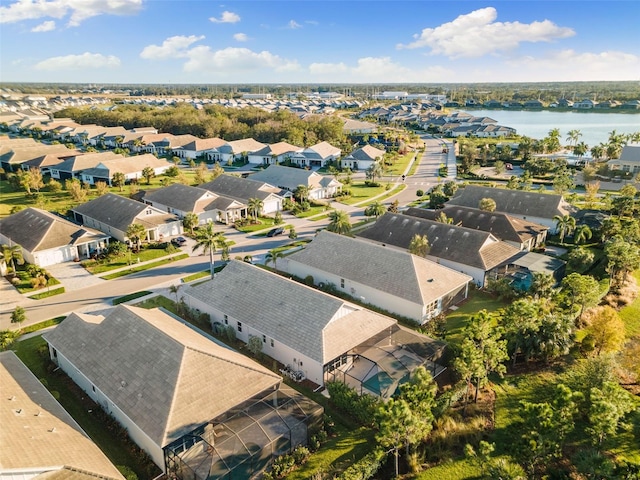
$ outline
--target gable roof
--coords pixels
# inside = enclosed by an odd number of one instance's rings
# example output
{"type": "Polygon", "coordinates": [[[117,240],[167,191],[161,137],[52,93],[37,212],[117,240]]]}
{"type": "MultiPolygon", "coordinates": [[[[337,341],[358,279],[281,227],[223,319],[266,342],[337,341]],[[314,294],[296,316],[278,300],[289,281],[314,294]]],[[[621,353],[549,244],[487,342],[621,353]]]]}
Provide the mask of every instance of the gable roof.
{"type": "Polygon", "coordinates": [[[157,190],[145,193],[142,199],[146,202],[157,203],[185,212],[201,213],[206,210],[206,207],[218,197],[211,192],[205,189],[176,183],[157,190]]]}
{"type": "Polygon", "coordinates": [[[304,169],[292,167],[288,167],[279,165],[272,165],[259,172],[250,175],[250,179],[263,182],[293,191],[300,185],[304,185],[313,188],[317,188],[324,186],[323,183],[329,183],[334,182],[338,185],[341,184],[332,178],[321,175],[316,172],[304,169]]]}
{"type": "Polygon", "coordinates": [[[91,153],[82,153],[66,159],[55,167],[55,170],[67,172],[78,172],[82,170],[97,167],[100,163],[116,159],[121,159],[125,157],[110,151],[105,152],[91,153]]]}
{"type": "Polygon", "coordinates": [[[214,138],[210,138],[202,139],[198,138],[181,146],[180,149],[198,152],[210,149],[214,149],[228,142],[220,138],[216,137],[214,138]]]}
{"type": "Polygon", "coordinates": [[[211,340],[158,309],[147,310],[135,307],[119,305],[105,317],[72,313],[55,329],[44,335],[45,340],[64,356],[115,404],[158,445],[162,447],[208,421],[256,395],[278,385],[281,380],[279,376],[237,352],[211,340]]]}
{"type": "Polygon", "coordinates": [[[397,322],[390,318],[348,303],[342,300],[244,262],[233,260],[213,279],[188,288],[185,293],[250,326],[312,359],[324,364],[397,322]],[[344,335],[345,329],[350,334],[344,335]]]}
{"type": "MultiPolygon", "coordinates": [[[[16,475],[27,470],[32,476],[39,471],[43,472],[64,470],[66,474],[56,478],[99,479],[124,479],[117,469],[94,443],[69,414],[54,398],[33,374],[18,358],[13,351],[0,352],[0,385],[2,385],[2,397],[0,404],[0,472],[15,471],[16,475]],[[68,469],[79,470],[85,475],[79,477],[70,477],[68,469]]],[[[35,478],[43,478],[39,475],[35,478]]]]}
{"type": "Polygon", "coordinates": [[[565,215],[570,213],[574,210],[568,203],[564,201],[562,195],[531,192],[527,191],[495,188],[470,185],[458,190],[453,198],[449,200],[446,204],[477,208],[481,199],[490,198],[496,202],[496,211],[512,214],[552,219],[555,215],[565,215]]]}
{"type": "Polygon", "coordinates": [[[0,233],[29,252],[41,251],[64,246],[77,244],[108,237],[108,236],[96,230],[77,225],[63,218],[36,208],[30,207],[7,217],[0,219],[0,233]]]}
{"type": "Polygon", "coordinates": [[[297,262],[345,278],[418,304],[427,304],[472,280],[469,276],[409,253],[383,247],[366,241],[355,239],[323,230],[319,232],[305,248],[289,256],[288,260],[297,262]]]}
{"type": "Polygon", "coordinates": [[[276,194],[281,190],[264,182],[258,181],[251,178],[243,178],[228,174],[224,174],[219,176],[215,179],[199,186],[199,188],[208,190],[216,194],[238,200],[246,204],[250,198],[257,198],[264,200],[271,195],[276,194]]]}
{"type": "Polygon", "coordinates": [[[105,176],[109,179],[117,171],[126,175],[142,171],[146,167],[150,167],[154,169],[166,167],[168,169],[171,165],[167,160],[158,158],[154,154],[147,153],[140,155],[108,159],[104,163],[100,162],[96,167],[83,170],[84,174],[92,174],[98,176],[105,176]]]}
{"type": "Polygon", "coordinates": [[[441,212],[453,220],[453,224],[477,230],[485,231],[493,234],[500,240],[522,243],[544,231],[548,230],[549,227],[530,222],[499,212],[490,212],[467,207],[446,204],[444,210],[429,210],[422,208],[411,207],[403,213],[407,215],[431,220],[435,220],[441,212]]]}
{"type": "Polygon", "coordinates": [[[407,250],[414,235],[426,235],[430,246],[429,256],[441,258],[454,262],[478,268],[487,271],[503,263],[518,253],[519,249],[498,240],[490,233],[442,223],[401,214],[386,213],[377,220],[373,226],[358,234],[360,237],[401,248],[407,250]]]}
{"type": "Polygon", "coordinates": [[[151,228],[164,223],[170,223],[179,219],[174,215],[167,214],[156,208],[128,198],[114,194],[108,193],[74,208],[73,211],[98,221],[123,232],[133,223],[139,223],[143,225],[147,228],[151,228]],[[152,211],[150,215],[141,215],[148,210],[152,211]]]}
{"type": "Polygon", "coordinates": [[[69,149],[63,144],[50,145],[37,143],[32,145],[13,146],[9,151],[0,155],[0,162],[10,164],[20,164],[50,154],[56,154],[62,157],[67,156],[71,156],[78,153],[77,151],[69,149]]]}
{"type": "Polygon", "coordinates": [[[295,152],[302,151],[304,148],[293,145],[286,142],[280,142],[276,143],[267,145],[263,148],[252,153],[252,155],[259,156],[264,156],[273,155],[277,156],[285,154],[291,152],[295,152]]]}
{"type": "Polygon", "coordinates": [[[264,147],[266,145],[252,138],[245,138],[247,139],[242,139],[228,142],[224,145],[230,152],[236,154],[244,152],[254,152],[264,147]]]}
{"type": "Polygon", "coordinates": [[[302,152],[306,154],[311,153],[316,154],[322,158],[327,158],[331,156],[339,156],[341,152],[340,148],[335,147],[328,142],[324,141],[307,148],[302,152]]]}
{"type": "Polygon", "coordinates": [[[354,151],[349,155],[357,160],[364,161],[374,161],[381,157],[385,154],[385,151],[376,148],[370,145],[367,145],[354,151]]]}

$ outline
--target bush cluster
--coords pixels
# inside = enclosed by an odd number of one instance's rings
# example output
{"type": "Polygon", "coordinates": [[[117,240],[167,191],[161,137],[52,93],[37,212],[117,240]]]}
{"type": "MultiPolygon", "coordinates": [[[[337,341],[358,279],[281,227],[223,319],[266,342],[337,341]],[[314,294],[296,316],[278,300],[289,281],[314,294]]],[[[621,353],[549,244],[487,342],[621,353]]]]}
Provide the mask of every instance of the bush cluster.
{"type": "Polygon", "coordinates": [[[369,426],[373,426],[374,415],[380,404],[380,400],[370,395],[359,395],[356,390],[341,382],[328,382],[326,386],[330,396],[331,401],[334,406],[348,415],[361,425],[369,426]]]}

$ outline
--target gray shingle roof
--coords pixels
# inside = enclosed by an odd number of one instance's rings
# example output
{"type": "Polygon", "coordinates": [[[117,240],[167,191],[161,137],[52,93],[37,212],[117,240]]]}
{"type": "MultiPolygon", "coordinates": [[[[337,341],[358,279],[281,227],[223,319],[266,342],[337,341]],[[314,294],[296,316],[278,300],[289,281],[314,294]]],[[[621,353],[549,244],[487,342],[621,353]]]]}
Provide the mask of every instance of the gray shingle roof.
{"type": "Polygon", "coordinates": [[[492,198],[496,203],[496,211],[512,214],[552,219],[555,215],[564,215],[572,212],[573,208],[563,200],[562,195],[539,193],[526,191],[494,188],[470,185],[457,191],[455,196],[446,203],[450,205],[464,206],[472,208],[478,208],[480,200],[484,198],[492,198]]]}
{"type": "Polygon", "coordinates": [[[155,208],[125,197],[109,193],[74,208],[73,211],[103,223],[118,230],[125,232],[131,223],[140,223],[148,227],[168,223],[179,220],[173,215],[166,214],[155,208]],[[140,215],[149,208],[153,213],[150,215],[140,215]]]}
{"type": "Polygon", "coordinates": [[[108,237],[96,230],[80,226],[53,214],[36,208],[28,208],[0,220],[0,233],[29,252],[33,252],[80,243],[85,240],[108,237]]]}
{"type": "Polygon", "coordinates": [[[148,310],[120,305],[105,317],[71,313],[56,329],[46,333],[45,338],[133,421],[159,446],[164,446],[204,423],[258,394],[278,385],[281,380],[279,376],[237,352],[212,341],[157,309],[148,310]]]}
{"type": "Polygon", "coordinates": [[[184,293],[189,295],[270,336],[276,341],[288,346],[323,364],[354,347],[393,324],[395,320],[347,303],[342,300],[241,261],[231,261],[214,279],[189,288],[184,293]]]}
{"type": "MultiPolygon", "coordinates": [[[[153,203],[159,203],[181,211],[200,213],[197,209],[198,203],[210,203],[215,197],[212,193],[205,189],[176,183],[160,189],[145,193],[143,200],[153,203]]],[[[204,205],[201,205],[200,211],[203,210],[204,205]]]]}
{"type": "Polygon", "coordinates": [[[316,172],[304,169],[275,165],[270,165],[269,167],[259,172],[252,174],[249,178],[255,181],[265,182],[269,184],[287,189],[293,191],[300,185],[308,186],[312,188],[316,188],[322,185],[323,179],[328,179],[339,185],[341,184],[332,178],[321,175],[316,172]]]}
{"type": "Polygon", "coordinates": [[[297,262],[362,284],[418,304],[428,304],[444,295],[470,281],[471,277],[409,253],[383,247],[369,242],[351,238],[322,230],[305,248],[289,256],[288,260],[297,262]]]}
{"type": "Polygon", "coordinates": [[[473,229],[485,231],[493,234],[501,240],[522,243],[548,229],[548,227],[514,217],[504,213],[498,212],[490,212],[468,207],[452,205],[446,205],[443,210],[430,210],[412,207],[403,212],[407,215],[431,220],[435,220],[441,212],[453,220],[453,224],[473,229]]]}
{"type": "MultiPolygon", "coordinates": [[[[113,479],[123,480],[123,476],[86,434],[74,420],[12,351],[0,352],[0,382],[2,394],[0,405],[0,473],[9,470],[26,471],[32,468],[36,473],[39,469],[48,470],[65,466],[86,471],[89,475],[76,478],[113,479]]],[[[67,474],[56,478],[71,478],[67,474]]]]}
{"type": "Polygon", "coordinates": [[[429,255],[462,264],[482,269],[486,271],[502,263],[515,255],[519,250],[512,246],[498,240],[490,233],[442,223],[401,214],[386,213],[376,221],[373,226],[358,234],[358,236],[384,244],[392,245],[407,250],[414,235],[426,235],[431,247],[429,255]]]}
{"type": "Polygon", "coordinates": [[[374,161],[381,157],[385,154],[385,150],[378,149],[370,145],[367,145],[352,152],[350,156],[357,160],[364,161],[374,161]]]}
{"type": "Polygon", "coordinates": [[[279,189],[266,184],[265,182],[257,181],[253,179],[247,179],[231,175],[224,174],[211,181],[199,186],[199,188],[205,189],[219,195],[235,199],[243,203],[247,203],[250,198],[258,198],[262,200],[266,199],[270,195],[276,193],[279,189]]]}

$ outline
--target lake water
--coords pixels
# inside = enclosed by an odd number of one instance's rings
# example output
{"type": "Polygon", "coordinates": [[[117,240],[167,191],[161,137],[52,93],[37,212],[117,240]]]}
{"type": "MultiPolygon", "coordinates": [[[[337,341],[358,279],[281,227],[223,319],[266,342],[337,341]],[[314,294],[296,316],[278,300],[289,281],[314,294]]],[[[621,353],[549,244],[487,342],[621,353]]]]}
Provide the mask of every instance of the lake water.
{"type": "Polygon", "coordinates": [[[615,130],[618,134],[622,133],[626,134],[640,131],[640,113],[609,113],[564,111],[560,112],[544,110],[540,111],[481,110],[466,110],[466,112],[477,117],[486,116],[496,120],[501,125],[515,128],[518,134],[541,140],[548,135],[549,130],[556,128],[560,129],[562,145],[568,143],[566,139],[569,131],[575,129],[583,133],[579,140],[584,142],[590,147],[606,142],[611,131],[615,130]]]}

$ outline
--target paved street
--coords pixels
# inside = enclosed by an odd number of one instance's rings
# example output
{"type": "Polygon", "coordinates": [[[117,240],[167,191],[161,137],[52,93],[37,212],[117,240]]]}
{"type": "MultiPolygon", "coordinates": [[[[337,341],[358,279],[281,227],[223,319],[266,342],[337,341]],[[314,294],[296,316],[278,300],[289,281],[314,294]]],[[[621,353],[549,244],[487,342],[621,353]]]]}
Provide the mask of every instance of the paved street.
{"type": "MultiPolygon", "coordinates": [[[[209,256],[190,252],[194,241],[190,240],[183,250],[191,254],[189,258],[113,280],[103,280],[89,274],[78,264],[50,267],[51,272],[65,285],[66,293],[41,300],[31,300],[21,295],[4,279],[0,279],[0,330],[11,329],[17,326],[10,324],[10,315],[16,305],[21,305],[26,311],[28,320],[21,326],[26,326],[75,311],[85,312],[102,311],[111,307],[111,299],[142,290],[160,291],[180,282],[181,278],[208,268],[209,256]]],[[[415,175],[406,178],[405,182],[407,186],[402,192],[384,201],[387,205],[397,198],[401,206],[417,199],[416,192],[420,189],[426,192],[438,182],[437,172],[440,164],[446,161],[442,149],[442,141],[425,137],[427,147],[419,162],[415,175]]],[[[285,235],[271,238],[248,235],[228,227],[223,229],[226,239],[236,242],[231,249],[231,257],[251,255],[254,262],[263,263],[265,255],[269,250],[292,241],[285,235]]],[[[310,238],[320,229],[325,228],[330,221],[325,218],[314,221],[285,214],[283,218],[285,224],[293,224],[298,234],[298,239],[310,238]]],[[[364,218],[363,207],[342,205],[334,202],[333,206],[348,213],[354,223],[364,218]]],[[[392,178],[393,182],[402,182],[401,178],[392,178]]]]}

